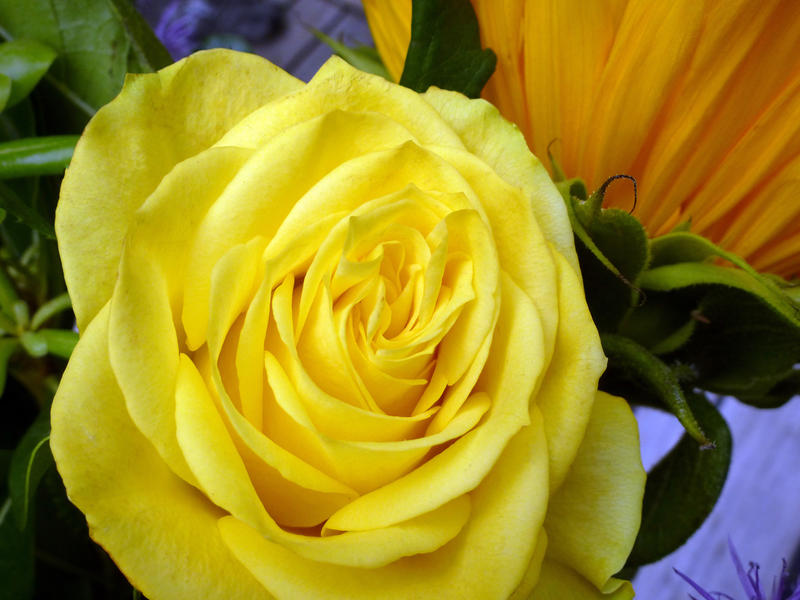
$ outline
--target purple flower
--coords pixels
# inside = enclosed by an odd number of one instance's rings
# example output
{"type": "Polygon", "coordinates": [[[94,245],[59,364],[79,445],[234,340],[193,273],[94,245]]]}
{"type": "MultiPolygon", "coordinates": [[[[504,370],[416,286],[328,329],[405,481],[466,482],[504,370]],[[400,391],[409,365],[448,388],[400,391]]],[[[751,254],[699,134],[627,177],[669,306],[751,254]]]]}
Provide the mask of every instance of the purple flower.
{"type": "MultiPolygon", "coordinates": [[[[781,573],[773,582],[771,588],[771,593],[768,597],[763,590],[759,575],[760,567],[755,563],[749,563],[749,569],[745,570],[731,540],[729,539],[729,548],[738,576],[747,596],[747,600],[800,600],[800,580],[792,584],[789,580],[786,561],[783,559],[781,573]]],[[[675,572],[694,588],[703,600],[736,600],[731,596],[721,592],[708,592],[686,575],[673,567],[675,572]]],[[[688,595],[693,600],[700,600],[690,594],[688,595]]]]}
{"type": "Polygon", "coordinates": [[[137,0],[137,7],[153,27],[154,32],[175,59],[181,58],[200,48],[212,46],[221,39],[228,40],[235,36],[243,44],[260,42],[280,32],[289,3],[285,0],[263,0],[256,2],[248,0],[137,0]]]}

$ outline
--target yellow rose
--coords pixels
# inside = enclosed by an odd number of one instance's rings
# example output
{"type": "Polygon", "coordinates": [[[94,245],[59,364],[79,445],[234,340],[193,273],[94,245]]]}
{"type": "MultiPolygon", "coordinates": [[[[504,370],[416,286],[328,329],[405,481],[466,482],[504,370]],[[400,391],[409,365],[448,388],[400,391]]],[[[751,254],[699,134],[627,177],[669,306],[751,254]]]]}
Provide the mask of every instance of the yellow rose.
{"type": "Polygon", "coordinates": [[[600,589],[630,598],[630,586],[609,578],[623,565],[637,532],[644,481],[635,422],[624,401],[595,392],[605,360],[583,297],[568,221],[560,197],[518,131],[485,102],[434,89],[422,95],[355,70],[333,57],[307,86],[258,57],[220,50],[198,53],[156,74],[130,76],[120,96],[97,113],[87,127],[64,180],[56,224],[65,273],[82,335],[52,407],[52,449],[70,498],[86,515],[93,538],[107,550],[130,580],[150,598],[416,598],[595,597],[600,589]]]}

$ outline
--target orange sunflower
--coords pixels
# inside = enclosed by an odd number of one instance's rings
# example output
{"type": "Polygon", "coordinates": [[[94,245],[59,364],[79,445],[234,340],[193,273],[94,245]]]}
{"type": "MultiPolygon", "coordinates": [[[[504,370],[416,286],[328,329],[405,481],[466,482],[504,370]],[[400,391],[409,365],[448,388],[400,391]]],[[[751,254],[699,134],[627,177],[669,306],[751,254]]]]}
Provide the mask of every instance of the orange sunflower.
{"type": "MultiPolygon", "coordinates": [[[[592,190],[613,174],[632,174],[639,183],[639,202],[634,212],[653,236],[663,234],[682,222],[690,221],[692,230],[747,259],[755,268],[787,277],[800,276],[800,6],[796,0],[676,0],[668,3],[637,0],[472,0],[480,25],[482,42],[498,54],[497,69],[482,94],[522,129],[533,152],[542,158],[553,140],[552,151],[568,177],[582,177],[592,190]]],[[[376,44],[392,76],[399,77],[409,39],[411,0],[363,0],[376,44]]],[[[607,204],[630,209],[632,196],[621,184],[607,195],[607,204]]]]}

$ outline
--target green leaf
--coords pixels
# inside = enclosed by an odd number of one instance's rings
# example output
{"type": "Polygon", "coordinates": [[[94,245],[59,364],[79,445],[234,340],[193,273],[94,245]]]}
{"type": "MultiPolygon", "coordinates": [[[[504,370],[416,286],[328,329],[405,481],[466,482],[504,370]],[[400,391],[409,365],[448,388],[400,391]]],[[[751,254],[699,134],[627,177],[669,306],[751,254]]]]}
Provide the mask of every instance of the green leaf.
{"type": "Polygon", "coordinates": [[[719,497],[726,479],[731,457],[732,443],[730,432],[724,420],[714,406],[701,396],[692,394],[688,398],[691,409],[704,429],[717,442],[714,449],[701,449],[687,434],[648,475],[644,496],[641,527],[626,567],[633,567],[651,563],[667,555],[682,545],[701,525],[710,513],[719,497]]]}
{"type": "Polygon", "coordinates": [[[493,50],[481,48],[477,18],[469,0],[412,0],[411,38],[400,84],[423,93],[431,86],[460,92],[471,98],[477,98],[494,70],[496,63],[496,57],[493,50]]]}
{"type": "Polygon", "coordinates": [[[0,143],[0,179],[6,179],[39,175],[55,175],[62,174],[71,160],[75,146],[80,136],[75,135],[62,135],[60,136],[48,136],[28,138],[0,143]]]}
{"type": "Polygon", "coordinates": [[[30,320],[29,308],[26,302],[22,300],[17,300],[12,307],[12,315],[17,325],[20,329],[24,329],[28,327],[30,320]]]}
{"type": "Polygon", "coordinates": [[[56,52],[51,48],[34,40],[26,39],[20,39],[0,44],[0,72],[11,79],[11,92],[6,104],[7,107],[13,106],[25,98],[33,89],[50,67],[56,56],[56,52]]]}
{"type": "Polygon", "coordinates": [[[704,262],[685,262],[661,266],[649,270],[642,275],[640,282],[643,288],[659,291],[669,291],[702,285],[717,285],[738,289],[758,298],[775,312],[782,315],[786,320],[800,327],[800,307],[767,278],[752,274],[737,268],[726,267],[704,262]]]}
{"type": "Polygon", "coordinates": [[[4,110],[7,105],[9,99],[11,95],[12,83],[10,78],[0,72],[0,111],[4,110]]]}
{"type": "MultiPolygon", "coordinates": [[[[603,349],[609,359],[608,372],[640,386],[648,393],[658,398],[678,419],[690,435],[703,446],[710,446],[714,444],[705,434],[689,406],[677,377],[664,362],[631,339],[616,334],[601,334],[603,349]]],[[[628,397],[629,402],[636,402],[636,397],[628,397]]]]}
{"type": "Polygon", "coordinates": [[[393,80],[382,61],[376,49],[366,46],[350,47],[332,38],[319,30],[311,29],[312,33],[320,40],[327,45],[338,55],[354,67],[362,71],[380,76],[390,81],[393,80]]]}
{"type": "Polygon", "coordinates": [[[800,394],[800,370],[794,367],[786,372],[782,377],[776,378],[774,385],[765,391],[760,390],[754,394],[747,391],[738,391],[737,396],[742,402],[762,408],[772,408],[781,406],[787,402],[800,394]]]}
{"type": "Polygon", "coordinates": [[[141,15],[134,7],[131,0],[107,0],[109,6],[124,29],[130,42],[130,51],[127,69],[131,72],[152,72],[165,67],[173,62],[172,58],[167,50],[156,36],[148,24],[141,15]]]}
{"type": "Polygon", "coordinates": [[[44,340],[47,346],[48,353],[68,360],[79,339],[79,335],[75,332],[71,330],[49,329],[42,329],[37,332],[44,340]]]}
{"type": "Polygon", "coordinates": [[[48,352],[48,346],[46,338],[42,334],[41,332],[25,331],[20,334],[19,340],[22,346],[31,357],[38,358],[45,356],[48,352]]]}
{"type": "MultiPolygon", "coordinates": [[[[778,406],[788,399],[786,392],[779,392],[794,381],[794,365],[800,363],[800,330],[780,314],[768,308],[761,298],[738,289],[718,286],[704,293],[698,310],[703,320],[698,322],[695,333],[683,353],[697,368],[698,382],[703,388],[717,393],[735,396],[746,403],[765,408],[778,406]]],[[[795,393],[800,392],[795,383],[795,393]]]]}
{"type": "Polygon", "coordinates": [[[774,407],[787,400],[792,390],[799,391],[793,366],[800,362],[800,305],[791,294],[793,289],[781,280],[759,274],[740,258],[719,248],[704,238],[685,232],[667,234],[653,241],[653,267],[642,275],[640,282],[643,288],[676,299],[690,298],[696,308],[692,313],[695,321],[694,330],[677,355],[681,360],[693,364],[697,371],[696,384],[706,390],[732,395],[747,403],[762,407],[774,407]],[[732,267],[709,262],[720,258],[736,266],[732,267]]]}
{"type": "Polygon", "coordinates": [[[45,410],[38,417],[24,435],[14,452],[10,466],[8,484],[11,501],[11,508],[15,516],[19,528],[23,529],[27,526],[31,512],[30,508],[38,485],[44,475],[53,463],[53,459],[49,444],[50,428],[49,411],[45,410]]]}
{"type": "Polygon", "coordinates": [[[13,452],[11,449],[4,448],[0,448],[0,497],[5,497],[7,493],[7,489],[8,469],[9,469],[13,452]]]}
{"type": "Polygon", "coordinates": [[[67,2],[55,2],[51,0],[27,0],[23,2],[8,1],[0,2],[0,22],[5,30],[1,33],[8,39],[33,39],[53,48],[59,55],[43,79],[83,114],[84,120],[93,115],[95,111],[116,96],[128,71],[150,71],[168,64],[171,59],[144,22],[127,0],[71,0],[67,2]]]}
{"type": "Polygon", "coordinates": [[[650,348],[651,352],[656,355],[662,355],[674,352],[683,346],[688,342],[695,331],[697,324],[697,320],[691,319],[683,324],[650,348]]]}
{"type": "Polygon", "coordinates": [[[800,306],[792,294],[797,292],[797,286],[793,286],[775,277],[761,274],[753,268],[743,259],[718,247],[704,237],[686,232],[674,232],[655,239],[651,243],[652,259],[650,266],[651,270],[643,284],[653,289],[668,290],[702,284],[717,284],[738,288],[760,297],[777,311],[800,326],[800,306]],[[738,269],[711,264],[707,261],[716,257],[724,259],[735,265],[738,269]]]}
{"type": "Polygon", "coordinates": [[[55,232],[53,226],[48,222],[33,209],[21,200],[11,187],[0,182],[0,207],[12,215],[23,224],[37,231],[46,237],[51,239],[55,239],[55,232]]]}
{"type": "Polygon", "coordinates": [[[746,261],[734,254],[723,250],[705,237],[682,230],[678,230],[652,240],[652,254],[651,267],[687,262],[701,262],[713,257],[725,258],[737,266],[753,275],[758,276],[758,272],[748,265],[746,261]]]}
{"type": "Polygon", "coordinates": [[[31,320],[30,327],[32,330],[36,330],[43,324],[58,313],[59,313],[72,307],[69,295],[65,292],[56,297],[51,299],[37,309],[31,320]]]}
{"type": "Polygon", "coordinates": [[[33,597],[34,577],[34,539],[32,526],[20,531],[11,518],[11,499],[7,498],[0,505],[0,583],[0,600],[19,600],[33,597]]]}
{"type": "Polygon", "coordinates": [[[14,306],[19,301],[19,297],[15,287],[9,278],[7,273],[4,267],[0,267],[0,309],[6,315],[10,317],[14,314],[14,306]]]}
{"type": "Polygon", "coordinates": [[[4,141],[34,136],[36,134],[35,123],[35,117],[30,99],[27,98],[22,101],[11,108],[4,110],[0,115],[0,141],[4,141]]]}
{"type": "Polygon", "coordinates": [[[11,356],[18,347],[18,341],[14,338],[6,337],[0,339],[0,398],[5,390],[8,368],[8,363],[11,356]]]}

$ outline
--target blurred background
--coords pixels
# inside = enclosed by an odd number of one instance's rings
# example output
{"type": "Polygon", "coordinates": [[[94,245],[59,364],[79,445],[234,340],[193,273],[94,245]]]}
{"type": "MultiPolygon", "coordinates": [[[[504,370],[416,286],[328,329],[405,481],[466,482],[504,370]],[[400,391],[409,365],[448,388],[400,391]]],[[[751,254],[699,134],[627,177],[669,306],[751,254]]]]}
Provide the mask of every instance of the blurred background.
{"type": "MultiPolygon", "coordinates": [[[[761,564],[761,578],[769,589],[772,580],[780,571],[782,559],[786,559],[796,577],[800,562],[800,397],[774,410],[756,409],[724,397],[717,402],[731,428],[734,445],[732,464],[721,499],[706,522],[682,548],[658,562],[640,569],[634,580],[638,598],[658,600],[689,597],[690,587],[673,572],[676,567],[710,591],[722,591],[736,598],[745,598],[727,549],[729,537],[746,566],[749,561],[761,564]]],[[[306,82],[333,51],[313,33],[319,31],[350,46],[373,45],[360,0],[231,0],[216,2],[209,0],[140,0],[137,4],[175,60],[201,48],[224,47],[256,52],[306,82]]],[[[650,469],[680,437],[682,429],[673,416],[653,409],[637,408],[645,469],[650,469]]]]}

